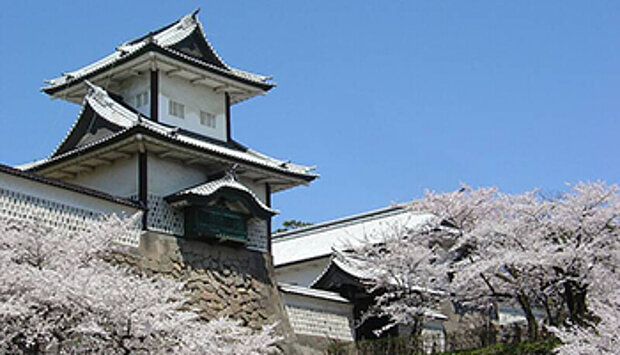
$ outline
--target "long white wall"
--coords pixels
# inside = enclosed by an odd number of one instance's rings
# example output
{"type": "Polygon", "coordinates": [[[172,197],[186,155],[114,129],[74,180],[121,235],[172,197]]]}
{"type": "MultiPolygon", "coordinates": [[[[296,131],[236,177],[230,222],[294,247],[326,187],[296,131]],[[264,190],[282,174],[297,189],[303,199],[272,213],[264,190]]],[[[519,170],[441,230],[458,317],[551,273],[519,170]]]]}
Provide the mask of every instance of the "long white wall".
{"type": "Polygon", "coordinates": [[[223,141],[225,141],[227,136],[227,131],[225,113],[225,97],[223,93],[218,93],[201,85],[194,85],[187,80],[177,77],[160,74],[159,79],[159,105],[158,109],[160,121],[171,125],[176,126],[223,141]],[[185,105],[185,118],[180,118],[176,117],[169,114],[169,109],[170,99],[185,105]],[[216,127],[212,128],[200,123],[200,111],[208,112],[216,115],[216,127]]]}
{"type": "Polygon", "coordinates": [[[331,301],[302,295],[281,292],[286,312],[294,332],[301,335],[306,335],[324,338],[337,339],[343,341],[354,341],[353,307],[351,304],[331,301]]]}
{"type": "Polygon", "coordinates": [[[123,205],[88,195],[57,187],[5,173],[0,172],[0,188],[6,191],[10,191],[55,202],[64,205],[91,211],[96,211],[108,214],[114,213],[118,215],[130,215],[138,211],[138,209],[123,205]]]}
{"type": "MultiPolygon", "coordinates": [[[[88,231],[94,221],[98,220],[103,215],[115,214],[122,217],[128,217],[140,212],[138,208],[75,191],[3,172],[0,172],[0,217],[33,222],[38,226],[65,232],[88,231]]],[[[139,246],[139,234],[135,233],[119,237],[117,242],[133,246],[139,246]]]]}

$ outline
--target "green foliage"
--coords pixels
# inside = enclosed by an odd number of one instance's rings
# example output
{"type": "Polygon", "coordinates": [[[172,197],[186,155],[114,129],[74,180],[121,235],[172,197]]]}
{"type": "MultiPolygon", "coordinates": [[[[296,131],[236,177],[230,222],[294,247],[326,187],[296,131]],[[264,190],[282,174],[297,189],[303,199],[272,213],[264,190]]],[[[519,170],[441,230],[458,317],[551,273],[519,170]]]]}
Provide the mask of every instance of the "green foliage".
{"type": "Polygon", "coordinates": [[[280,228],[276,229],[274,233],[279,233],[289,231],[295,229],[301,228],[303,227],[312,225],[312,223],[296,220],[288,220],[283,222],[280,228]]]}
{"type": "MultiPolygon", "coordinates": [[[[354,344],[348,343],[340,343],[336,342],[331,344],[326,351],[328,355],[403,355],[426,354],[422,343],[414,338],[408,337],[395,337],[372,340],[365,340],[359,341],[354,344]]],[[[482,348],[440,353],[436,354],[451,355],[549,355],[553,354],[553,349],[557,347],[560,343],[557,339],[547,339],[542,341],[518,343],[514,344],[497,344],[482,348]]]]}
{"type": "Polygon", "coordinates": [[[442,353],[445,355],[549,355],[553,354],[553,349],[557,347],[560,344],[558,340],[554,339],[532,342],[528,342],[513,344],[499,344],[479,349],[456,351],[458,352],[452,352],[442,353]]]}
{"type": "Polygon", "coordinates": [[[390,355],[413,354],[427,354],[424,350],[424,345],[419,337],[411,336],[413,337],[392,337],[377,339],[361,340],[354,343],[343,343],[337,342],[330,344],[326,352],[330,355],[390,355]]]}

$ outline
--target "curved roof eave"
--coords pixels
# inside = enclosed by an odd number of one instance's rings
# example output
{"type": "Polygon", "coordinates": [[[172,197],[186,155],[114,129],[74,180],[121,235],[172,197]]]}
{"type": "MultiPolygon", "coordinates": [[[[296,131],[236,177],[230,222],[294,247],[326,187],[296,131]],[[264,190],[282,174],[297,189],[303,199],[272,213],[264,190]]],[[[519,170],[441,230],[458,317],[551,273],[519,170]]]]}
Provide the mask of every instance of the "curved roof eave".
{"type": "Polygon", "coordinates": [[[275,83],[259,82],[251,79],[246,76],[237,75],[235,70],[229,72],[212,65],[205,63],[172,49],[162,47],[154,43],[150,43],[143,46],[139,49],[129,54],[123,56],[81,76],[72,78],[65,82],[57,85],[44,87],[40,90],[49,95],[53,96],[58,93],[69,88],[82,83],[83,81],[91,79],[117,66],[122,65],[130,61],[150,52],[155,52],[181,62],[209,72],[213,74],[220,75],[228,79],[240,82],[242,84],[256,88],[266,92],[278,85],[275,83]]]}

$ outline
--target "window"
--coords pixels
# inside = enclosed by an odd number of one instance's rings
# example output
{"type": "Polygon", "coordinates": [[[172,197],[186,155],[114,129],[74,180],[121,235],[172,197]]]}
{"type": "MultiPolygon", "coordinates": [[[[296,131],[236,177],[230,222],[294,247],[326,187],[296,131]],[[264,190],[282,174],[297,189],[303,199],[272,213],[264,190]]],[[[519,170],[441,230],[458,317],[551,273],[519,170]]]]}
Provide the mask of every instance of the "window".
{"type": "Polygon", "coordinates": [[[186,237],[193,238],[215,238],[224,241],[242,243],[246,243],[248,238],[247,222],[248,216],[222,208],[214,206],[210,207],[197,206],[193,206],[186,209],[185,216],[185,227],[186,237]]]}
{"type": "Polygon", "coordinates": [[[175,101],[169,100],[169,115],[181,118],[185,118],[184,109],[185,109],[184,105],[180,103],[175,101]]]}
{"type": "Polygon", "coordinates": [[[149,96],[148,96],[147,92],[142,92],[136,95],[136,107],[140,107],[148,105],[149,96]]]}
{"type": "Polygon", "coordinates": [[[216,128],[216,115],[213,114],[208,112],[201,111],[200,114],[200,123],[205,126],[212,128],[216,128]]]}

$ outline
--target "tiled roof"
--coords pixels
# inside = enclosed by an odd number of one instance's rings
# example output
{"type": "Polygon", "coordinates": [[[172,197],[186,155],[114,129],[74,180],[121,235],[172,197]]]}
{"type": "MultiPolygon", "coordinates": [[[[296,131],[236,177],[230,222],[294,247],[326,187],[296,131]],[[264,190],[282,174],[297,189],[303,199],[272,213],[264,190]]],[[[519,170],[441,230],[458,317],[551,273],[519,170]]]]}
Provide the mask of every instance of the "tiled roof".
{"type": "Polygon", "coordinates": [[[285,293],[296,294],[306,296],[333,301],[344,303],[350,303],[349,300],[341,296],[338,293],[316,289],[283,283],[278,283],[278,287],[281,291],[285,293]]]}
{"type": "Polygon", "coordinates": [[[354,246],[369,241],[377,240],[383,236],[382,232],[395,228],[405,227],[412,228],[421,224],[428,219],[430,215],[413,214],[407,209],[397,206],[386,208],[319,224],[274,235],[272,247],[274,266],[278,267],[323,257],[329,257],[335,249],[342,249],[350,244],[354,246]]]}
{"type": "Polygon", "coordinates": [[[184,196],[189,196],[191,195],[208,197],[220,190],[226,188],[237,190],[245,193],[252,197],[255,203],[262,209],[270,214],[278,214],[279,212],[264,204],[250,189],[238,182],[233,172],[227,172],[224,177],[206,182],[197,186],[182,190],[167,197],[168,198],[180,198],[184,196]]]}
{"type": "Polygon", "coordinates": [[[117,132],[65,153],[58,155],[53,155],[49,158],[42,160],[30,165],[28,169],[39,169],[43,166],[50,164],[82,151],[104,143],[122,135],[133,129],[140,129],[146,133],[151,133],[157,137],[164,138],[173,142],[191,146],[196,149],[230,159],[234,161],[268,169],[308,181],[315,179],[318,175],[311,173],[312,167],[307,167],[269,157],[253,150],[245,148],[241,149],[240,144],[236,147],[230,147],[223,144],[217,144],[207,139],[177,128],[170,127],[160,123],[152,121],[138,113],[131,110],[112,98],[105,90],[86,81],[91,88],[84,99],[84,106],[88,105],[102,118],[122,128],[117,132]]]}
{"type": "Polygon", "coordinates": [[[224,62],[215,51],[206,37],[203,27],[197,17],[197,10],[170,25],[164,27],[145,36],[124,43],[116,48],[115,52],[91,64],[77,70],[63,73],[60,77],[45,81],[49,85],[43,88],[44,92],[51,94],[63,88],[87,78],[92,74],[98,73],[110,68],[131,57],[135,54],[140,54],[144,51],[155,49],[165,54],[171,55],[223,75],[251,84],[259,85],[264,91],[276,85],[269,82],[270,77],[252,73],[231,67],[224,62]],[[198,30],[211,54],[212,60],[203,59],[188,55],[172,48],[173,45],[177,44],[191,35],[198,30]]]}

